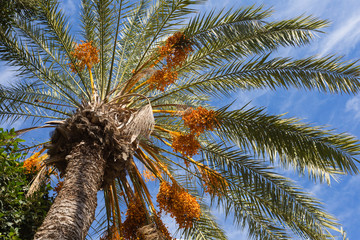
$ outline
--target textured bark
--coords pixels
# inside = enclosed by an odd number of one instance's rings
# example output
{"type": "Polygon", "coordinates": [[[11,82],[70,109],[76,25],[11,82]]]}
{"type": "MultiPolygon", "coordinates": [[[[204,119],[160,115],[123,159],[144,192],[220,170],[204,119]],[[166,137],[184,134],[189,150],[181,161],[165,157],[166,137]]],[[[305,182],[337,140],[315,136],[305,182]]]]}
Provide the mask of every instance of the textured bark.
{"type": "Polygon", "coordinates": [[[42,225],[38,230],[35,236],[36,240],[44,239],[79,240],[84,239],[90,226],[94,219],[97,202],[97,193],[100,188],[109,185],[117,177],[124,178],[137,143],[131,141],[131,135],[123,129],[130,118],[132,111],[128,110],[116,109],[112,106],[102,104],[94,106],[90,104],[80,108],[70,117],[57,126],[51,139],[51,143],[47,147],[50,158],[49,163],[53,164],[61,173],[65,175],[65,180],[62,189],[56,198],[42,225]]]}
{"type": "Polygon", "coordinates": [[[48,240],[52,239],[65,240],[69,239],[73,240],[84,239],[87,234],[89,228],[95,217],[95,211],[97,204],[97,193],[103,181],[103,177],[105,169],[106,163],[103,158],[102,147],[93,142],[91,143],[86,143],[83,141],[73,147],[72,151],[66,157],[67,165],[64,183],[62,189],[56,198],[42,225],[38,230],[34,239],[39,240],[48,240]]]}

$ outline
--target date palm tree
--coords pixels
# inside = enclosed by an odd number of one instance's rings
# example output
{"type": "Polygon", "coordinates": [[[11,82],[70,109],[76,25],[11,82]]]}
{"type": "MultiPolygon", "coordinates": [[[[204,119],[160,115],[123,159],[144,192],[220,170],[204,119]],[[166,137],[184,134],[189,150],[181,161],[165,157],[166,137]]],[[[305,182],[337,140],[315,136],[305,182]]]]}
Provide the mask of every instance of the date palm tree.
{"type": "Polygon", "coordinates": [[[289,46],[295,47],[308,44],[328,22],[309,16],[302,16],[287,20],[268,21],[271,11],[260,6],[196,14],[196,6],[204,1],[188,0],[127,1],[119,0],[81,0],[81,31],[72,30],[57,0],[39,0],[36,18],[29,19],[15,15],[11,28],[0,30],[0,59],[17,68],[19,80],[0,89],[0,115],[2,121],[15,121],[19,119],[31,119],[36,127],[20,130],[19,134],[38,128],[51,127],[55,130],[41,152],[47,152],[47,158],[41,157],[41,170],[30,191],[34,191],[48,169],[56,169],[64,179],[62,187],[34,239],[84,239],[95,217],[98,190],[103,190],[105,202],[105,223],[94,228],[104,230],[103,239],[172,239],[160,217],[166,212],[175,219],[183,239],[228,239],[211,214],[209,205],[223,209],[226,216],[231,215],[238,226],[247,230],[253,239],[289,239],[295,236],[306,239],[331,239],[335,230],[340,231],[336,219],[324,211],[322,205],[293,182],[277,173],[271,165],[290,167],[314,181],[328,181],[339,174],[357,174],[356,158],[360,149],[358,142],[354,137],[303,123],[294,118],[268,114],[263,108],[244,107],[234,110],[228,105],[216,108],[211,105],[241,90],[260,89],[296,88],[335,93],[357,93],[360,87],[360,68],[353,62],[346,62],[335,56],[315,57],[294,60],[288,57],[274,57],[272,53],[279,48],[289,46]],[[157,197],[148,186],[151,179],[160,185],[157,197]]]}

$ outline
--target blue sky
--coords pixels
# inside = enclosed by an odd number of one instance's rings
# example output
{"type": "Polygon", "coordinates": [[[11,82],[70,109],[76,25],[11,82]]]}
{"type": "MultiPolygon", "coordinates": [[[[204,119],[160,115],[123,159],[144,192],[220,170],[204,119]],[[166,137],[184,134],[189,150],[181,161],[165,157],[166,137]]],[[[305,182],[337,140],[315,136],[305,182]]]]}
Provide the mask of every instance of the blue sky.
{"type": "MultiPolygon", "coordinates": [[[[299,48],[284,48],[276,53],[281,56],[289,56],[294,58],[307,57],[315,54],[322,56],[329,54],[345,55],[345,59],[360,59],[360,0],[259,0],[255,1],[243,0],[209,0],[200,10],[206,10],[246,6],[256,4],[274,8],[273,20],[290,18],[303,14],[309,14],[332,21],[331,26],[325,30],[327,34],[319,34],[317,39],[310,46],[299,48]]],[[[317,125],[328,125],[340,132],[348,132],[360,138],[360,96],[322,94],[315,91],[308,92],[291,89],[287,91],[282,90],[276,91],[261,90],[234,94],[233,99],[237,100],[235,104],[240,107],[249,102],[253,106],[266,106],[269,113],[274,114],[287,113],[287,117],[297,117],[303,119],[303,121],[317,125]]],[[[285,175],[295,179],[310,192],[324,203],[327,210],[339,219],[348,235],[349,239],[356,239],[360,234],[360,203],[360,176],[342,177],[338,183],[334,181],[330,187],[326,185],[314,184],[304,179],[300,179],[290,171],[284,171],[285,175]]],[[[228,222],[220,221],[228,233],[230,240],[238,240],[247,239],[246,232],[233,227],[231,218],[228,222]]],[[[14,75],[10,68],[0,65],[0,83],[5,84],[7,80],[13,81],[14,75]]],[[[71,15],[75,14],[77,10],[76,1],[64,0],[64,9],[71,15]]],[[[34,141],[48,137],[48,133],[38,132],[28,137],[34,141]]],[[[23,123],[19,121],[12,126],[17,128],[26,126],[30,123],[23,123]]],[[[214,210],[214,214],[221,220],[222,213],[214,210]]]]}

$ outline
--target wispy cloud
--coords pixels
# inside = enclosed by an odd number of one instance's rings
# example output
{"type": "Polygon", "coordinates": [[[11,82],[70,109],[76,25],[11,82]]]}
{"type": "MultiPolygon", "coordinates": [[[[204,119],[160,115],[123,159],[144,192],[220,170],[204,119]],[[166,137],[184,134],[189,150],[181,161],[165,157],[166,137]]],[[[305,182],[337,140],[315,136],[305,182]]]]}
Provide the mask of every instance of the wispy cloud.
{"type": "Polygon", "coordinates": [[[10,67],[4,66],[0,68],[0,85],[9,85],[9,83],[16,81],[16,74],[15,69],[10,67]]]}
{"type": "Polygon", "coordinates": [[[72,26],[76,26],[77,28],[78,22],[77,24],[79,17],[79,1],[67,0],[63,0],[61,5],[65,14],[69,17],[69,21],[72,26]]]}
{"type": "Polygon", "coordinates": [[[64,11],[70,16],[74,14],[77,10],[77,9],[76,5],[75,5],[73,0],[65,0],[63,4],[64,11]]]}
{"type": "Polygon", "coordinates": [[[342,22],[341,24],[337,24],[337,27],[323,40],[324,44],[320,55],[324,55],[332,53],[335,48],[338,50],[341,49],[343,53],[344,51],[347,52],[354,48],[356,43],[360,40],[360,30],[359,26],[360,20],[360,15],[356,15],[351,17],[346,20],[346,22],[342,22]]]}
{"type": "Polygon", "coordinates": [[[281,4],[277,3],[280,1],[265,1],[266,4],[273,4],[274,7],[276,11],[276,17],[281,19],[285,18],[294,17],[303,14],[321,15],[328,7],[327,5],[331,2],[330,1],[318,0],[291,0],[289,1],[284,2],[281,4]]]}
{"type": "Polygon", "coordinates": [[[347,101],[345,107],[345,111],[348,112],[352,112],[354,114],[353,117],[354,118],[359,119],[360,117],[360,96],[355,96],[347,101]]]}
{"type": "MultiPolygon", "coordinates": [[[[261,98],[265,96],[263,95],[270,96],[268,95],[272,93],[270,91],[263,89],[258,89],[260,90],[244,91],[240,91],[234,96],[236,100],[235,104],[231,107],[231,110],[238,109],[244,107],[246,104],[248,107],[252,107],[259,106],[259,101],[258,103],[259,99],[261,103],[260,106],[268,105],[266,104],[268,103],[266,100],[261,98]]],[[[225,106],[221,102],[222,106],[221,107],[225,106]]]]}
{"type": "Polygon", "coordinates": [[[226,8],[224,7],[230,7],[229,4],[234,5],[234,1],[230,0],[221,0],[223,1],[215,0],[208,0],[205,5],[205,6],[207,9],[208,10],[217,8],[216,9],[226,8]]]}
{"type": "Polygon", "coordinates": [[[20,119],[12,123],[8,122],[6,122],[0,127],[6,129],[10,129],[15,128],[13,129],[17,130],[21,129],[24,123],[24,120],[20,119]]]}

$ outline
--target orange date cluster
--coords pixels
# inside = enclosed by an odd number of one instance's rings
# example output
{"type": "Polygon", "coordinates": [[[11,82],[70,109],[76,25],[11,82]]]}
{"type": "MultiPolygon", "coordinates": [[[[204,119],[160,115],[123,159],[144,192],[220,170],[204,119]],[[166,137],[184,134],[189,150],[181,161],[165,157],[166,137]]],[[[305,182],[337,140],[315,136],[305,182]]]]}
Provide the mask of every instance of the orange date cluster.
{"type": "Polygon", "coordinates": [[[158,89],[156,90],[164,91],[167,86],[174,83],[178,77],[178,72],[177,74],[176,68],[181,67],[185,61],[189,53],[193,51],[192,43],[182,32],[178,32],[173,35],[169,37],[166,41],[164,46],[160,46],[158,50],[159,54],[159,58],[155,62],[155,64],[165,58],[166,64],[162,69],[156,71],[147,81],[150,89],[158,89]]]}
{"type": "Polygon", "coordinates": [[[72,56],[77,60],[75,64],[71,63],[70,62],[70,67],[73,72],[77,72],[77,70],[82,71],[86,68],[91,69],[93,65],[99,62],[98,54],[99,50],[95,47],[92,45],[92,41],[88,42],[80,41],[82,42],[81,44],[77,44],[75,48],[71,53],[72,56]]]}
{"type": "Polygon", "coordinates": [[[159,205],[160,211],[164,211],[170,213],[171,217],[174,217],[176,221],[180,228],[191,228],[194,222],[200,218],[201,211],[200,206],[195,197],[194,197],[182,188],[175,184],[171,185],[167,182],[163,181],[160,186],[159,192],[157,196],[157,201],[159,205]]]}

